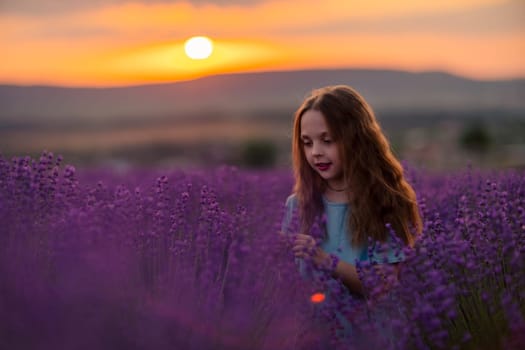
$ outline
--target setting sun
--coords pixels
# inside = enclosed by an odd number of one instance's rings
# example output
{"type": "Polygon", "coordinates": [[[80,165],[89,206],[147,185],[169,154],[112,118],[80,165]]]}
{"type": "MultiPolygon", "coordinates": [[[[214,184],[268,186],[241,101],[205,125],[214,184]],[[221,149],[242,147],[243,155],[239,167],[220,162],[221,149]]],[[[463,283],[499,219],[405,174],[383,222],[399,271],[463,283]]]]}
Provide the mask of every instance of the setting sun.
{"type": "Polygon", "coordinates": [[[0,68],[0,84],[42,84],[68,86],[114,86],[179,81],[212,75],[266,71],[326,69],[389,69],[415,72],[426,71],[442,71],[475,79],[513,79],[525,76],[523,0],[459,0],[427,1],[405,0],[396,1],[382,0],[355,3],[347,0],[326,0],[320,8],[315,0],[304,0],[304,6],[298,6],[296,1],[259,0],[255,1],[171,1],[124,0],[103,2],[82,0],[53,2],[32,0],[0,0],[0,50],[2,57],[0,68]]]}
{"type": "Polygon", "coordinates": [[[212,54],[213,50],[213,45],[212,41],[208,37],[202,36],[196,36],[191,38],[186,41],[184,46],[185,52],[188,57],[192,59],[198,60],[207,58],[212,54]]]}

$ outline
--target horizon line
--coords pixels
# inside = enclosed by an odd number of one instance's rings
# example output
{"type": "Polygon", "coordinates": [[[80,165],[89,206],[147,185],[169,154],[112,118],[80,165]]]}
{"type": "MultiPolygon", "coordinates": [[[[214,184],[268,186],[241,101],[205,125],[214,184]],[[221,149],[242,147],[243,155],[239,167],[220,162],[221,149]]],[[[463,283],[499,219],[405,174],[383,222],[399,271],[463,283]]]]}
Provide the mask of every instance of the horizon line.
{"type": "Polygon", "coordinates": [[[525,80],[525,76],[519,76],[503,78],[476,78],[444,70],[413,70],[386,68],[347,67],[345,68],[315,68],[309,69],[305,68],[299,69],[287,69],[259,70],[236,72],[230,72],[200,75],[192,78],[166,81],[122,84],[72,84],[34,83],[15,83],[0,80],[0,86],[21,87],[41,87],[71,89],[111,89],[140,87],[170,85],[180,83],[184,83],[211,78],[228,76],[251,75],[276,74],[318,72],[351,71],[390,72],[397,72],[417,75],[432,74],[442,74],[461,79],[476,82],[508,82],[525,80]]]}
{"type": "Polygon", "coordinates": [[[230,72],[200,75],[192,78],[166,81],[141,82],[125,84],[86,84],[82,85],[70,84],[36,83],[16,83],[0,81],[0,86],[23,87],[41,87],[71,89],[113,89],[138,87],[167,85],[190,82],[209,78],[231,76],[272,74],[281,73],[294,73],[348,71],[390,72],[397,72],[417,75],[430,74],[442,74],[461,79],[477,82],[493,83],[519,81],[525,80],[525,76],[519,76],[503,78],[496,78],[486,79],[467,76],[445,70],[434,69],[424,70],[414,70],[387,68],[348,67],[346,68],[334,68],[290,69],[258,70],[238,72],[230,72]]]}

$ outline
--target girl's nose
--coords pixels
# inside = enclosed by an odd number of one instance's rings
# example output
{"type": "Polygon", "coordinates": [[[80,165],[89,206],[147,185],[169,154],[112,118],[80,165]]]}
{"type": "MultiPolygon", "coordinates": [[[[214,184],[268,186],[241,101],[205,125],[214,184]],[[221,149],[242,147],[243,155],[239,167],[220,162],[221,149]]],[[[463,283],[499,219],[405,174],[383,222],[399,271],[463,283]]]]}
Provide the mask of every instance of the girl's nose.
{"type": "Polygon", "coordinates": [[[312,153],[315,157],[316,156],[322,155],[322,148],[320,144],[318,143],[314,143],[312,147],[312,153]]]}

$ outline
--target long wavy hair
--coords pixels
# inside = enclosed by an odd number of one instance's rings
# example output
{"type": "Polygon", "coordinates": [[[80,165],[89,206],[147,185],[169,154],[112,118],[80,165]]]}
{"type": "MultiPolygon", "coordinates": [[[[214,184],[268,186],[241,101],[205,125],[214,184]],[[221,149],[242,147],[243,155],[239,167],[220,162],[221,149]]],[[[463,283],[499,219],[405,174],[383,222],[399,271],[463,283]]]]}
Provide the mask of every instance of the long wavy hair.
{"type": "Polygon", "coordinates": [[[343,165],[343,179],[349,189],[347,196],[351,208],[348,225],[351,232],[351,242],[353,246],[365,244],[369,237],[377,241],[386,241],[389,234],[388,223],[405,245],[413,246],[416,236],[421,233],[422,225],[415,192],[405,179],[402,166],[393,154],[389,144],[380,127],[371,108],[360,94],[349,86],[340,85],[326,87],[312,91],[295,113],[293,128],[292,153],[295,182],[294,191],[298,200],[300,222],[303,232],[307,232],[324,210],[322,196],[326,188],[326,182],[307,162],[301,140],[301,118],[307,110],[317,110],[325,117],[332,139],[336,142],[343,165]]]}

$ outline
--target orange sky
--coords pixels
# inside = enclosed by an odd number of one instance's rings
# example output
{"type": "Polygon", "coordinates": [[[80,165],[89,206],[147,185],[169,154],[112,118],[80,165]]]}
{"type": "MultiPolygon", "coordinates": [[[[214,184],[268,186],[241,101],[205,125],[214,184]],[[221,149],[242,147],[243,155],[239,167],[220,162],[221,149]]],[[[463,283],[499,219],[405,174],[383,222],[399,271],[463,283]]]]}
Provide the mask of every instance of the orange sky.
{"type": "Polygon", "coordinates": [[[283,1],[261,0],[231,1],[209,0],[179,1],[145,0],[132,2],[125,0],[101,1],[72,0],[65,2],[53,0],[1,0],[0,5],[0,50],[2,57],[0,68],[0,83],[65,85],[70,86],[99,86],[136,84],[182,80],[216,73],[292,69],[329,68],[385,68],[415,71],[440,70],[478,79],[525,77],[525,0],[445,0],[437,1],[415,0],[327,0],[283,1]],[[209,59],[197,61],[186,58],[183,49],[184,40],[194,35],[207,35],[215,41],[215,51],[209,59]]]}

